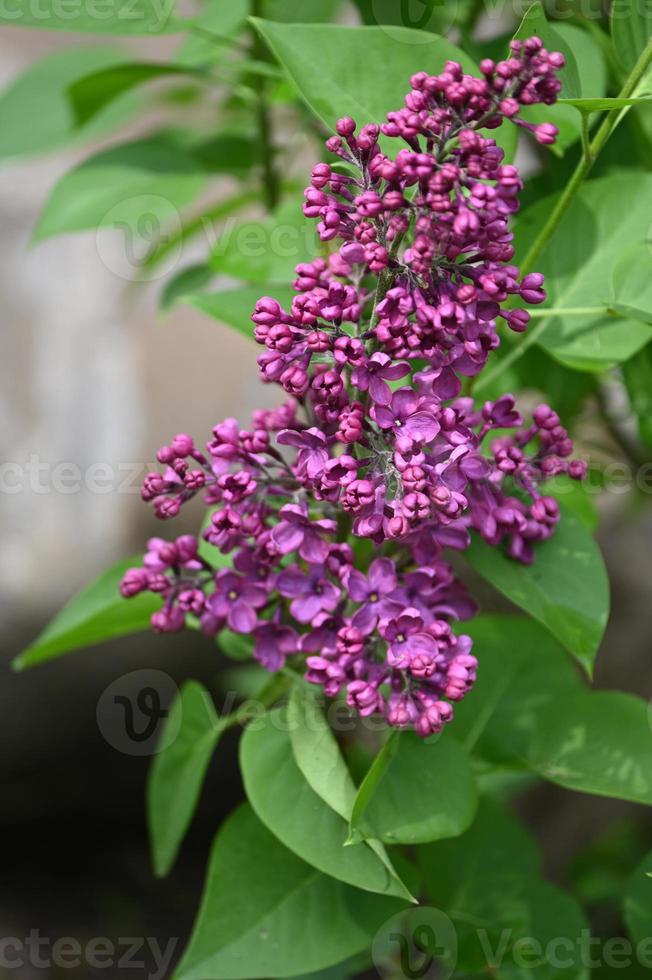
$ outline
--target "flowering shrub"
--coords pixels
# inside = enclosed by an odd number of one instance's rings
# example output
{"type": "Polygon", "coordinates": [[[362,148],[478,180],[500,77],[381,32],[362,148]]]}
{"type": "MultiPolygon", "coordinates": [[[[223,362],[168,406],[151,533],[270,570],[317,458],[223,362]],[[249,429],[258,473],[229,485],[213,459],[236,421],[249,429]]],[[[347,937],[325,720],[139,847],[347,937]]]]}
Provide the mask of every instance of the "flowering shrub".
{"type": "Polygon", "coordinates": [[[290,398],[279,410],[256,412],[249,431],[230,418],[217,425],[204,451],[183,433],[157,452],[165,471],[147,475],[141,494],[160,518],[171,518],[200,491],[210,512],[203,538],[232,559],[232,568],[218,568],[199,553],[197,538],[151,539],[143,567],[128,569],[120,586],[126,599],[149,589],[165,601],[151,622],[157,632],[178,631],[191,616],[210,637],[225,629],[255,637],[254,656],[272,672],[281,669],[288,657],[305,656],[305,677],[332,697],[346,689],[347,702],[364,716],[381,712],[391,727],[413,727],[422,738],[440,731],[475,681],[477,662],[470,637],[453,633],[451,621],[472,617],[475,605],[443,556],[444,548],[466,549],[472,527],[492,546],[505,546],[511,558],[532,563],[535,543],[550,538],[560,517],[557,501],[539,490],[546,477],[564,473],[581,480],[587,467],[571,457],[572,443],[556,412],[541,404],[525,426],[511,394],[477,405],[467,392],[497,345],[499,318],[517,333],[526,330],[530,314],[511,300],[537,305],[545,300],[542,274],[518,275],[509,225],[522,185],[516,166],[503,164],[503,151],[483,132],[510,122],[532,130],[539,143],[553,143],[557,129],[545,122],[535,126],[520,119],[521,107],[554,103],[561,86],[555,75],[565,62],[536,36],[512,42],[508,60],[481,62],[481,79],[464,73],[459,63],[449,61],[440,75],[415,74],[403,108],[389,113],[385,124],[358,127],[352,118],[341,118],[326,147],[346,164],[346,173],[318,163],[305,192],[304,215],[316,219],[321,242],[342,242],[336,252],[296,267],[295,296],[288,311],[271,297],[261,297],[252,316],[256,340],[267,348],[258,360],[262,381],[279,384],[290,398]],[[356,539],[369,539],[382,555],[362,564],[356,539]],[[379,145],[381,133],[396,150],[390,156],[379,145]]]}
{"type": "MultiPolygon", "coordinates": [[[[290,976],[346,980],[377,970],[382,977],[478,977],[583,980],[600,965],[614,966],[600,937],[623,895],[622,926],[642,968],[652,929],[649,841],[638,856],[626,835],[585,852],[568,893],[544,880],[536,844],[509,809],[510,797],[538,778],[571,790],[652,806],[649,705],[634,694],[591,690],[592,673],[609,615],[609,581],[592,533],[597,524],[591,481],[608,479],[606,461],[628,459],[640,479],[652,451],[649,216],[652,199],[647,121],[652,21],[640,3],[614,0],[612,15],[550,22],[537,1],[519,24],[504,8],[495,38],[476,28],[484,5],[424,2],[422,23],[405,26],[407,4],[354,0],[361,25],[342,26],[337,0],[296,5],[290,0],[208,0],[198,15],[154,24],[148,0],[133,0],[134,20],[104,10],[102,30],[140,34],[179,31],[183,40],[171,63],[117,61],[106,50],[88,75],[88,49],[64,54],[62,92],[39,71],[0,98],[4,145],[24,146],[24,91],[40,90],[45,136],[29,131],[30,150],[120,117],[122,94],[156,77],[173,86],[168,98],[151,93],[152,118],[167,120],[156,134],[101,150],[61,178],[47,203],[35,237],[86,228],[126,229],[128,258],[148,228],[159,229],[137,270],[152,279],[175,251],[214,220],[219,229],[204,262],[179,269],[164,285],[161,306],[184,301],[259,344],[259,380],[283,390],[275,408],[257,410],[247,429],[234,417],[218,423],[205,444],[182,432],[158,450],[159,470],[146,474],[141,495],[161,521],[178,518],[187,504],[206,508],[199,533],[150,538],[145,556],[121,561],[75,597],[15,663],[21,669],[89,644],[149,630],[169,635],[181,686],[174,698],[146,682],[136,698],[115,679],[97,704],[98,727],[121,752],[152,753],[147,807],[154,873],[169,873],[193,818],[207,768],[224,732],[243,726],[238,756],[246,800],[219,828],[208,866],[203,900],[174,980],[234,980],[290,976]],[[299,209],[291,175],[317,130],[330,134],[299,209]],[[185,626],[204,635],[211,690],[187,676],[185,626]],[[226,174],[238,187],[197,211],[185,211],[212,177],[226,174]],[[263,234],[263,253],[247,253],[238,232],[263,234]],[[274,248],[275,233],[297,232],[291,257],[274,248]],[[514,162],[518,148],[528,169],[524,183],[514,162]],[[134,722],[143,703],[149,712],[141,734],[134,722]],[[625,425],[614,410],[624,403],[632,414],[625,425]],[[193,100],[209,112],[185,115],[193,100]],[[245,217],[253,201],[266,217],[245,217]],[[232,237],[224,219],[240,215],[232,237]],[[489,584],[483,595],[468,570],[489,584]]],[[[35,26],[24,4],[11,22],[35,26]]],[[[221,778],[208,780],[216,796],[226,796],[221,778]]],[[[86,10],[79,29],[97,33],[86,10]]]]}

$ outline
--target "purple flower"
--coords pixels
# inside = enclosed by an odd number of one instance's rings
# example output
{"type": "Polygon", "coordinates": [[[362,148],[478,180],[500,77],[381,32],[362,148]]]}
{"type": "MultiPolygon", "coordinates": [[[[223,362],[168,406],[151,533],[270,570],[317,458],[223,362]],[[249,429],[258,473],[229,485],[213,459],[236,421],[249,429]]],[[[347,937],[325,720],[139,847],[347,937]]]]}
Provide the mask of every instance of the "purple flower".
{"type": "Polygon", "coordinates": [[[310,520],[307,505],[304,501],[301,505],[289,504],[282,507],[280,511],[281,520],[274,528],[272,532],[272,539],[281,554],[286,554],[298,550],[299,554],[305,561],[317,564],[325,562],[328,556],[328,545],[319,535],[333,533],[337,526],[335,521],[330,519],[310,520]]]}
{"type": "Polygon", "coordinates": [[[319,429],[313,427],[302,431],[291,429],[284,429],[277,434],[277,441],[282,445],[288,445],[298,449],[295,465],[296,472],[300,475],[307,475],[309,479],[316,479],[322,472],[329,458],[326,437],[319,429]]]}
{"type": "Polygon", "coordinates": [[[452,707],[474,684],[476,668],[469,637],[456,637],[450,621],[473,614],[473,604],[442,554],[444,548],[468,548],[472,528],[522,562],[534,559],[536,543],[552,535],[560,516],[555,500],[541,495],[539,484],[560,472],[580,480],[585,471],[557,414],[545,404],[536,409],[529,427],[523,423],[509,394],[480,406],[462,392],[461,377],[477,375],[499,343],[497,317],[517,331],[526,329],[530,314],[518,304],[544,301],[543,275],[516,268],[510,218],[518,209],[522,183],[515,165],[507,164],[490,132],[506,121],[528,129],[541,143],[554,140],[554,126],[520,119],[523,107],[556,101],[563,58],[532,38],[513,41],[506,61],[483,60],[478,78],[466,74],[460,64],[449,60],[439,75],[413,74],[405,103],[382,126],[341,119],[326,147],[347,162],[346,174],[324,162],[313,169],[303,208],[324,241],[340,240],[323,256],[297,266],[289,311],[269,296],[258,301],[253,317],[255,340],[266,349],[258,361],[262,380],[279,385],[290,396],[281,408],[255,412],[250,430],[232,418],[215,427],[205,455],[182,433],[157,453],[162,472],[147,474],[141,493],[161,518],[172,517],[201,490],[210,513],[202,537],[232,559],[232,571],[194,538],[152,539],[142,568],[128,570],[120,587],[126,598],[147,589],[162,600],[152,624],[159,631],[180,630],[189,614],[209,637],[226,628],[255,635],[254,657],[272,672],[296,652],[307,655],[305,677],[332,697],[341,693],[361,715],[382,714],[391,726],[410,727],[425,738],[452,720],[452,707]],[[388,544],[393,558],[375,556],[373,548],[388,544]],[[355,537],[367,538],[367,550],[353,547],[355,537]],[[492,429],[513,430],[489,441],[492,429]]]}
{"type": "Polygon", "coordinates": [[[299,623],[308,623],[314,621],[319,614],[325,612],[332,612],[338,604],[341,592],[337,587],[326,578],[326,571],[323,565],[310,565],[307,575],[293,567],[284,571],[278,576],[277,585],[278,591],[284,596],[292,599],[290,606],[290,612],[299,623]]]}
{"type": "Polygon", "coordinates": [[[380,619],[399,615],[401,608],[401,604],[390,599],[397,585],[396,571],[394,562],[387,558],[378,558],[371,563],[367,577],[354,568],[348,575],[345,582],[352,600],[362,604],[353,616],[352,625],[366,634],[372,633],[380,619]]]}
{"type": "Polygon", "coordinates": [[[390,403],[392,395],[391,390],[386,382],[390,380],[398,380],[410,372],[410,366],[406,363],[393,363],[391,358],[387,354],[380,352],[375,352],[369,359],[366,364],[354,368],[351,377],[352,384],[360,390],[365,391],[369,390],[372,400],[378,405],[386,405],[390,403]]]}
{"type": "Polygon", "coordinates": [[[409,670],[414,676],[428,677],[434,672],[438,657],[438,649],[436,640],[430,633],[426,632],[423,620],[415,608],[407,608],[403,613],[381,625],[381,632],[388,645],[387,660],[393,668],[409,670]]]}
{"type": "Polygon", "coordinates": [[[433,407],[428,406],[412,388],[401,388],[393,394],[390,405],[375,405],[371,413],[381,429],[392,430],[396,437],[399,448],[405,451],[411,447],[412,443],[426,444],[434,440],[441,429],[433,407]]]}
{"type": "Polygon", "coordinates": [[[286,657],[297,652],[299,648],[299,638],[295,630],[287,626],[282,625],[276,622],[264,622],[257,627],[254,633],[255,639],[254,656],[267,670],[272,672],[280,669],[284,666],[286,657]]]}
{"type": "Polygon", "coordinates": [[[210,610],[217,617],[225,618],[229,628],[238,633],[250,633],[255,629],[258,619],[257,610],[264,606],[268,599],[268,592],[264,587],[235,572],[225,569],[217,573],[215,590],[209,599],[210,610]]]}

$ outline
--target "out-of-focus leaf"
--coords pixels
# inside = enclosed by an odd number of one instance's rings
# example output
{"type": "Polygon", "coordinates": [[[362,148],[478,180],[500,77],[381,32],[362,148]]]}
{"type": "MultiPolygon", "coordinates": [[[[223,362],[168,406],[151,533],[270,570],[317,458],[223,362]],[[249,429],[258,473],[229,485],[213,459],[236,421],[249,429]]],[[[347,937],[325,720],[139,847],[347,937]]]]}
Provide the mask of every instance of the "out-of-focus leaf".
{"type": "Polygon", "coordinates": [[[535,546],[535,561],[529,566],[507,557],[501,550],[491,546],[476,535],[465,555],[472,567],[489,582],[512,601],[546,626],[569,651],[590,675],[607,622],[609,611],[609,582],[599,548],[582,522],[573,514],[563,508],[560,522],[552,538],[535,546]]]}
{"type": "Polygon", "coordinates": [[[237,661],[253,661],[253,652],[254,644],[253,637],[247,635],[237,634],[227,629],[222,629],[218,635],[217,640],[217,644],[219,648],[229,659],[237,661]]]}
{"type": "Polygon", "coordinates": [[[652,7],[647,3],[636,0],[613,0],[611,7],[611,32],[615,50],[619,61],[624,71],[628,73],[632,70],[652,36],[652,7]]]}
{"type": "Polygon", "coordinates": [[[458,22],[466,4],[455,0],[403,0],[397,4],[396,0],[355,0],[355,4],[365,25],[381,25],[387,27],[398,26],[443,35],[458,22]]]}
{"type": "Polygon", "coordinates": [[[124,53],[112,48],[93,46],[68,49],[49,56],[37,62],[13,81],[0,95],[0,157],[9,157],[50,151],[81,138],[91,138],[110,129],[126,119],[136,106],[134,99],[122,99],[108,110],[98,115],[93,124],[80,131],[75,131],[75,121],[68,97],[68,86],[87,72],[109,66],[124,60],[124,53]]]}
{"type": "Polygon", "coordinates": [[[192,145],[191,149],[194,157],[200,161],[210,173],[230,173],[241,177],[246,175],[260,159],[260,146],[257,137],[222,130],[216,137],[192,145]]]}
{"type": "Polygon", "coordinates": [[[246,220],[242,219],[228,221],[213,248],[210,264],[218,272],[244,281],[263,284],[274,283],[284,284],[293,280],[295,266],[299,263],[310,261],[314,256],[316,239],[315,222],[303,215],[300,205],[295,202],[287,202],[267,218],[246,220]]]}
{"type": "Polygon", "coordinates": [[[574,899],[540,879],[536,847],[525,830],[510,812],[496,802],[485,799],[471,828],[461,837],[420,847],[418,852],[429,900],[450,916],[457,931],[458,954],[456,963],[443,962],[447,969],[451,965],[461,976],[490,975],[498,980],[515,980],[526,975],[538,980],[587,980],[580,939],[589,930],[582,912],[574,899]],[[556,955],[563,948],[563,956],[556,955]]]}
{"type": "Polygon", "coordinates": [[[190,680],[185,683],[170,709],[166,725],[178,734],[164,749],[155,755],[149,774],[147,802],[148,821],[154,871],[159,876],[165,876],[172,866],[196,808],[206,770],[222,730],[210,693],[198,681],[190,680]]]}
{"type": "Polygon", "coordinates": [[[192,25],[188,34],[184,39],[174,59],[177,64],[195,67],[215,65],[224,60],[237,36],[243,28],[250,9],[249,0],[218,0],[206,0],[203,9],[192,25]]]}
{"type": "MultiPolygon", "coordinates": [[[[202,293],[187,295],[183,300],[220,322],[229,325],[245,336],[253,340],[254,328],[251,318],[256,302],[261,296],[261,288],[254,285],[231,290],[225,290],[213,293],[202,293]]],[[[293,293],[288,287],[274,287],[272,291],[275,297],[285,309],[289,309],[293,293]]]]}
{"type": "Polygon", "coordinates": [[[628,881],[624,901],[624,917],[630,937],[635,944],[647,942],[649,951],[649,941],[652,934],[652,850],[645,857],[632,873],[628,881]]]}
{"type": "Polygon", "coordinates": [[[304,23],[326,23],[331,20],[340,4],[340,0],[310,0],[310,4],[302,0],[264,0],[263,8],[264,16],[274,21],[289,23],[297,22],[304,23]]]}
{"type": "Polygon", "coordinates": [[[82,126],[104,109],[114,100],[129,90],[154,79],[183,77],[187,74],[186,70],[171,64],[127,62],[93,71],[75,81],[69,86],[68,93],[77,125],[82,126]]]}
{"type": "Polygon", "coordinates": [[[108,639],[147,630],[150,626],[150,617],[161,605],[161,599],[150,593],[143,593],[126,601],[119,593],[119,584],[128,568],[141,566],[142,560],[140,556],[135,556],[112,567],[74,597],[55,617],[40,635],[12,664],[19,671],[80,648],[100,643],[108,639]]]}
{"type": "Polygon", "coordinates": [[[639,433],[641,440],[650,451],[652,451],[652,345],[648,345],[623,365],[623,375],[628,392],[632,408],[637,417],[639,433]]]}
{"type": "Polygon", "coordinates": [[[195,159],[172,142],[162,138],[153,137],[131,143],[124,143],[100,152],[64,175],[54,187],[44,207],[34,237],[38,241],[66,232],[109,227],[124,231],[127,236],[143,235],[143,224],[151,226],[152,235],[175,219],[179,221],[179,211],[197,196],[205,182],[205,171],[195,159]]]}
{"type": "MultiPolygon", "coordinates": [[[[644,243],[649,235],[649,215],[652,204],[652,174],[633,170],[588,181],[580,190],[563,218],[552,243],[537,261],[537,269],[546,275],[547,306],[558,309],[594,309],[607,307],[611,298],[610,273],[625,248],[644,243]],[[622,206],[636,187],[636,208],[622,206]]],[[[633,318],[603,314],[588,313],[578,315],[556,316],[549,319],[537,342],[552,355],[574,369],[596,371],[626,360],[649,342],[652,332],[649,326],[633,318]]],[[[554,205],[554,199],[547,198],[526,209],[518,219],[516,230],[517,255],[524,255],[554,205]]]]}
{"type": "Polygon", "coordinates": [[[161,311],[169,311],[178,300],[182,299],[207,285],[214,277],[214,272],[206,264],[197,264],[185,268],[168,281],[161,295],[160,304],[161,311]]]}

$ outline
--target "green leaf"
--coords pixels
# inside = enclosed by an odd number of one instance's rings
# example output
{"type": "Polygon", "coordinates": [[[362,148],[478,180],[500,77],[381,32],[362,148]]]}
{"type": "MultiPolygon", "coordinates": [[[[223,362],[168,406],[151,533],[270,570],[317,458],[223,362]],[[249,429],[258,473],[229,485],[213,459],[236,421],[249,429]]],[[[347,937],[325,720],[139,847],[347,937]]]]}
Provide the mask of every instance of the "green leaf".
{"type": "Polygon", "coordinates": [[[462,701],[456,705],[453,732],[468,748],[486,759],[523,765],[527,759],[531,736],[538,723],[539,715],[553,709],[557,699],[580,693],[584,688],[574,663],[550,633],[535,620],[520,615],[476,615],[472,620],[459,624],[459,630],[473,638],[473,652],[479,661],[478,677],[472,689],[462,701]]]}
{"type": "MultiPolygon", "coordinates": [[[[341,754],[332,730],[325,716],[317,694],[305,682],[297,682],[293,689],[288,706],[288,725],[292,749],[296,763],[310,787],[336,813],[346,821],[350,821],[356,798],[356,788],[345,761],[341,754]]],[[[396,871],[383,845],[377,840],[369,840],[368,845],[380,859],[392,876],[396,876],[396,871]]],[[[333,703],[332,709],[337,717],[342,707],[333,703]]]]}
{"type": "Polygon", "coordinates": [[[472,828],[460,837],[419,848],[418,853],[429,898],[435,906],[446,911],[456,927],[458,943],[457,969],[461,977],[475,972],[502,980],[514,980],[527,976],[543,980],[587,980],[580,940],[587,932],[587,923],[577,903],[563,892],[540,879],[536,847],[523,827],[506,808],[493,801],[484,800],[472,828]]]}
{"type": "MultiPolygon", "coordinates": [[[[247,337],[253,340],[253,325],[251,319],[257,300],[261,297],[261,288],[257,286],[248,286],[241,288],[210,293],[192,294],[184,297],[184,301],[222,323],[232,327],[247,337]]],[[[287,287],[274,286],[273,290],[274,296],[284,308],[289,309],[294,292],[287,287]]]]}
{"type": "Polygon", "coordinates": [[[187,70],[171,64],[137,63],[120,64],[96,70],[76,80],[67,90],[77,125],[81,127],[117,98],[135,87],[151,80],[166,77],[186,77],[187,70]]]}
{"type": "Polygon", "coordinates": [[[185,268],[172,277],[166,284],[162,292],[160,300],[160,307],[162,311],[168,311],[180,300],[185,300],[188,295],[209,284],[214,279],[214,272],[207,265],[199,263],[185,268]]]}
{"type": "Polygon", "coordinates": [[[65,232],[106,227],[123,230],[129,244],[134,235],[141,239],[156,238],[163,226],[179,221],[179,211],[197,196],[206,181],[203,168],[187,153],[170,141],[158,136],[131,143],[125,143],[100,152],[63,176],[53,189],[42,213],[35,234],[37,242],[65,232]]]}
{"type": "MultiPolygon", "coordinates": [[[[459,61],[467,72],[477,72],[477,68],[468,55],[445,38],[404,27],[346,27],[337,25],[279,24],[254,18],[252,22],[290,78],[301,98],[330,131],[334,131],[337,119],[350,114],[359,125],[384,122],[388,112],[402,107],[411,75],[420,70],[441,71],[447,59],[459,61]]],[[[506,126],[490,132],[510,157],[515,147],[516,137],[515,126],[506,126]]]]}
{"type": "Polygon", "coordinates": [[[314,257],[316,249],[315,222],[303,215],[300,204],[294,201],[282,205],[269,217],[257,220],[229,221],[213,249],[209,264],[217,271],[244,281],[263,284],[274,283],[284,284],[295,277],[294,267],[299,263],[309,261],[314,257]]]}
{"type": "MultiPolygon", "coordinates": [[[[557,309],[608,306],[611,289],[609,274],[625,248],[646,242],[649,235],[649,213],[652,206],[652,174],[632,170],[589,181],[581,187],[555,234],[554,242],[537,261],[537,269],[546,275],[547,306],[557,309]],[[622,207],[629,198],[636,187],[636,207],[622,207]]],[[[652,339],[652,331],[649,326],[632,318],[599,314],[550,317],[538,342],[548,353],[569,366],[581,370],[601,370],[628,359],[652,339]]],[[[524,211],[516,225],[517,254],[524,255],[552,208],[555,200],[548,197],[524,211]]]]}
{"type": "Polygon", "coordinates": [[[633,69],[649,41],[652,35],[652,9],[649,4],[638,0],[613,0],[611,7],[611,33],[617,57],[623,70],[628,73],[633,69]]]}
{"type": "Polygon", "coordinates": [[[652,323],[652,242],[640,242],[631,246],[623,251],[613,267],[612,280],[612,294],[609,303],[610,307],[625,316],[640,320],[648,324],[652,323]]]}
{"type": "Polygon", "coordinates": [[[306,684],[296,683],[292,692],[288,707],[288,724],[292,749],[296,763],[312,790],[342,818],[349,821],[356,795],[356,787],[317,697],[306,684]]]}
{"type": "Polygon", "coordinates": [[[629,396],[631,406],[637,418],[639,434],[641,440],[648,450],[652,452],[652,345],[648,345],[623,365],[623,375],[629,396]]]}
{"type": "Polygon", "coordinates": [[[201,905],[188,946],[174,974],[174,980],[242,980],[261,977],[285,977],[322,970],[366,949],[379,925],[401,907],[400,903],[353,889],[315,870],[284,847],[260,822],[248,806],[243,805],[227,819],[217,835],[210,858],[201,905]]]}
{"type": "Polygon", "coordinates": [[[375,793],[377,788],[397,749],[398,743],[399,731],[395,729],[389,732],[382,747],[373,760],[358,789],[349,821],[349,835],[347,843],[354,843],[363,839],[363,834],[357,829],[363,818],[364,813],[375,793]]]}
{"type": "Polygon", "coordinates": [[[321,24],[328,22],[333,16],[341,0],[311,0],[309,5],[303,0],[264,0],[264,13],[270,20],[290,23],[294,22],[309,23],[315,22],[321,24]]]}
{"type": "Polygon", "coordinates": [[[222,730],[210,693],[198,681],[190,680],[183,685],[177,698],[171,706],[166,725],[179,730],[176,738],[164,749],[155,756],[150,770],[147,799],[148,821],[154,870],[158,876],[165,876],[172,866],[196,808],[206,770],[222,730]]]}
{"type": "Polygon", "coordinates": [[[418,2],[396,2],[396,0],[354,0],[364,23],[368,25],[382,25],[387,28],[397,26],[438,34],[445,34],[463,14],[460,3],[455,0],[418,0],[418,2]]]}
{"type": "Polygon", "coordinates": [[[581,94],[580,79],[577,63],[572,49],[563,36],[547,20],[543,4],[537,0],[527,10],[515,35],[515,39],[523,39],[536,35],[542,39],[545,47],[550,51],[560,51],[564,56],[566,63],[559,75],[562,86],[562,95],[567,98],[579,98],[581,94]]]}
{"type": "Polygon", "coordinates": [[[230,659],[238,661],[253,661],[253,654],[254,642],[253,637],[235,633],[227,629],[222,629],[218,635],[217,640],[217,644],[222,653],[230,659]]]}
{"type": "Polygon", "coordinates": [[[68,0],[64,3],[59,0],[44,0],[36,4],[31,0],[15,0],[10,4],[5,4],[0,10],[0,24],[7,26],[100,35],[151,36],[182,32],[191,22],[174,17],[174,0],[99,0],[68,0]]]}
{"type": "Polygon", "coordinates": [[[396,748],[377,782],[373,793],[353,827],[365,836],[378,839],[388,844],[414,844],[456,836],[464,832],[473,820],[477,804],[477,792],[469,759],[463,748],[448,732],[437,737],[437,741],[423,740],[413,732],[400,732],[396,741],[396,748]]]}
{"type": "Polygon", "coordinates": [[[631,875],[627,883],[624,899],[624,918],[630,937],[635,944],[647,942],[649,951],[649,941],[652,931],[652,850],[644,858],[631,875]]]}
{"type": "Polygon", "coordinates": [[[188,147],[195,158],[199,160],[209,173],[228,173],[243,177],[247,175],[253,166],[259,162],[260,156],[260,150],[258,138],[254,135],[246,135],[221,129],[219,135],[203,142],[194,144],[188,147]]]}
{"type": "Polygon", "coordinates": [[[566,105],[570,105],[586,113],[609,111],[616,109],[651,102],[652,96],[642,96],[627,98],[580,98],[572,99],[568,98],[559,100],[557,104],[566,105]]]}
{"type": "Polygon", "coordinates": [[[0,158],[52,151],[65,144],[104,133],[124,120],[135,108],[134,99],[122,99],[108,111],[99,114],[93,125],[80,132],[75,132],[75,122],[68,96],[68,88],[79,76],[123,60],[125,55],[118,49],[94,46],[73,48],[58,52],[37,62],[13,80],[0,96],[0,158]]]}
{"type": "Polygon", "coordinates": [[[513,875],[517,874],[523,881],[538,878],[540,873],[540,859],[537,844],[529,832],[507,805],[495,799],[483,798],[479,804],[476,818],[470,828],[457,838],[420,846],[417,850],[418,862],[423,874],[429,896],[442,908],[459,908],[459,900],[482,901],[482,896],[472,893],[481,884],[497,890],[504,884],[510,883],[513,875]]]}
{"type": "Polygon", "coordinates": [[[535,546],[535,561],[528,566],[507,557],[501,550],[489,545],[476,535],[465,555],[472,567],[484,578],[513,602],[547,627],[551,632],[574,656],[590,676],[606,625],[609,612],[609,587],[608,578],[598,546],[581,521],[564,507],[560,522],[552,538],[535,546]]]}
{"type": "Polygon", "coordinates": [[[600,522],[600,515],[596,504],[597,498],[601,492],[601,487],[593,484],[589,478],[581,481],[573,480],[564,473],[547,481],[546,492],[553,496],[570,511],[581,520],[589,532],[594,533],[598,529],[600,522]]]}
{"type": "Polygon", "coordinates": [[[283,712],[277,709],[248,726],[241,740],[240,751],[241,768],[247,796],[258,816],[283,844],[316,868],[333,877],[362,889],[383,894],[409,898],[407,891],[378,855],[365,842],[344,848],[347,835],[347,823],[317,795],[305,780],[294,758],[283,712]]]}
{"type": "Polygon", "coordinates": [[[56,616],[29,648],[13,661],[14,668],[19,670],[36,665],[65,653],[109,639],[150,629],[150,615],[162,606],[160,598],[149,593],[143,593],[128,600],[122,598],[119,591],[120,581],[128,568],[141,566],[142,556],[135,556],[112,567],[74,597],[56,616]]]}
{"type": "Polygon", "coordinates": [[[250,5],[249,0],[231,0],[217,3],[212,0],[206,0],[201,14],[195,18],[191,31],[185,38],[175,57],[176,63],[188,66],[211,66],[219,63],[230,50],[237,35],[243,27],[248,14],[250,5]]]}
{"type": "Polygon", "coordinates": [[[545,778],[569,789],[652,805],[652,768],[650,748],[650,718],[648,704],[642,699],[619,692],[589,692],[558,699],[549,711],[541,712],[531,736],[528,752],[528,764],[545,778]]]}

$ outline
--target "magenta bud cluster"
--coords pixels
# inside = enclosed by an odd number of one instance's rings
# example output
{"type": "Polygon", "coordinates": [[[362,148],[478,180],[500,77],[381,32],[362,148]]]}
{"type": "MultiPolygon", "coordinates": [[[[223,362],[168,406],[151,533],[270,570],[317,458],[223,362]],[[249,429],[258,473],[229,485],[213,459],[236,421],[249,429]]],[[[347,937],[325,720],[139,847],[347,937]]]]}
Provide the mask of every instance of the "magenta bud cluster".
{"type": "Polygon", "coordinates": [[[248,430],[230,418],[217,425],[203,449],[182,433],[157,453],[163,470],[146,476],[142,493],[160,518],[171,517],[201,491],[208,511],[201,538],[151,539],[142,567],[127,571],[121,589],[127,598],[146,590],[160,594],[163,608],[151,620],[157,631],[176,631],[191,622],[212,638],[226,631],[251,636],[254,656],[272,672],[284,666],[287,658],[329,697],[342,697],[363,716],[381,714],[390,726],[414,728],[423,738],[442,729],[475,680],[477,663],[470,638],[453,626],[475,614],[475,605],[444,556],[447,549],[465,550],[474,531],[521,562],[533,561],[536,544],[552,536],[560,516],[555,499],[540,492],[543,481],[560,473],[581,480],[586,465],[571,458],[574,446],[555,411],[541,404],[526,424],[509,393],[477,405],[470,393],[474,380],[500,342],[498,324],[523,332],[530,316],[519,303],[536,304],[545,300],[542,274],[522,275],[514,264],[510,219],[519,206],[520,176],[488,133],[507,121],[532,129],[540,143],[554,139],[554,126],[532,126],[518,118],[522,107],[556,100],[563,58],[532,38],[513,42],[509,60],[481,63],[481,79],[464,74],[460,65],[449,61],[440,75],[416,74],[403,108],[389,113],[385,124],[361,126],[344,117],[326,146],[343,162],[316,165],[305,193],[304,213],[315,221],[327,255],[296,266],[295,296],[288,310],[268,295],[258,301],[252,316],[255,340],[265,349],[258,359],[261,380],[279,385],[288,397],[278,409],[257,411],[248,430]]]}

